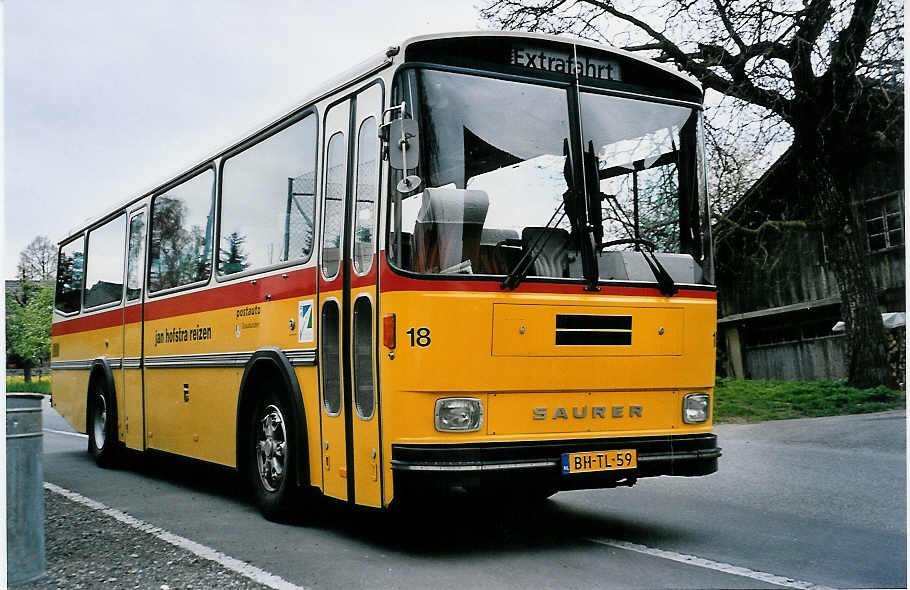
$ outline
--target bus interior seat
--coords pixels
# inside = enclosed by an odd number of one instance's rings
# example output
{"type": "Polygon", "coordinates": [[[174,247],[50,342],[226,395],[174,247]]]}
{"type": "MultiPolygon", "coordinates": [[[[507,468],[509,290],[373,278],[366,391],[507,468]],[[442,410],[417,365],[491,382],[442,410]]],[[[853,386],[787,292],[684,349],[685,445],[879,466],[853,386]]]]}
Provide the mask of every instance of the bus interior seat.
{"type": "Polygon", "coordinates": [[[602,280],[628,280],[629,277],[624,260],[624,252],[620,251],[603,251],[598,255],[599,278],[602,280]]]}
{"type": "Polygon", "coordinates": [[[479,257],[480,261],[479,267],[475,272],[486,274],[507,274],[517,263],[521,256],[521,242],[518,231],[513,229],[489,228],[482,228],[479,257]]]}
{"type": "Polygon", "coordinates": [[[450,268],[460,267],[472,273],[471,268],[480,266],[479,254],[482,229],[489,206],[488,194],[481,190],[445,188],[428,188],[423,191],[421,207],[418,212],[414,231],[415,271],[420,272],[442,272],[450,268]]]}
{"type": "Polygon", "coordinates": [[[400,237],[400,242],[399,263],[401,268],[406,269],[413,269],[413,234],[408,232],[401,232],[400,237]]]}
{"type": "MultiPolygon", "coordinates": [[[[648,265],[642,253],[633,251],[606,251],[601,253],[598,259],[599,273],[601,279],[607,280],[655,281],[654,274],[648,265]]],[[[700,265],[688,254],[658,252],[654,255],[676,283],[689,284],[700,284],[703,279],[703,273],[700,265]]]]}
{"type": "Polygon", "coordinates": [[[569,277],[572,257],[570,257],[571,241],[569,232],[563,228],[527,227],[522,230],[522,248],[526,252],[531,248],[540,253],[536,256],[532,271],[527,274],[531,275],[553,277],[569,277]]]}

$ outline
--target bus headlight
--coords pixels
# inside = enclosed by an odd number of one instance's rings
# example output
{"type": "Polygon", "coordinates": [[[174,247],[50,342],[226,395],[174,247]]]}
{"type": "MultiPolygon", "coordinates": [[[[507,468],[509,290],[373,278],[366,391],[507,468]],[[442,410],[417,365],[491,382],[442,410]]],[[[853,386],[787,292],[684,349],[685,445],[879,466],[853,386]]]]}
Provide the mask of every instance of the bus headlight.
{"type": "Polygon", "coordinates": [[[701,393],[691,393],[684,396],[683,403],[683,421],[688,424],[697,424],[706,422],[710,414],[710,398],[709,394],[701,393]]]}
{"type": "Polygon", "coordinates": [[[436,401],[435,410],[435,426],[438,431],[472,432],[481,429],[483,418],[483,408],[481,400],[473,398],[444,398],[436,401]]]}

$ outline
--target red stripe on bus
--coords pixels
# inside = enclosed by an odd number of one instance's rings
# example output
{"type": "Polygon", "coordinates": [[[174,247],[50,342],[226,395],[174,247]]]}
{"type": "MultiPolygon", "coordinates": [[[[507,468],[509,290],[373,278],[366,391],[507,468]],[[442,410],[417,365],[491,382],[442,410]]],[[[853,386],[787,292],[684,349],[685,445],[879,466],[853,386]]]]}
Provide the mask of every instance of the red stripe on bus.
{"type": "Polygon", "coordinates": [[[146,303],[145,317],[147,321],[244,305],[280,300],[302,295],[313,295],[315,291],[316,269],[310,268],[249,280],[234,284],[190,293],[158,301],[153,300],[146,303]]]}
{"type": "Polygon", "coordinates": [[[58,336],[78,332],[107,328],[115,326],[122,325],[124,309],[119,307],[112,310],[96,314],[54,323],[52,327],[52,336],[58,336]]]}
{"type": "Polygon", "coordinates": [[[56,336],[117,326],[123,324],[138,323],[141,319],[141,307],[137,302],[125,308],[119,307],[109,311],[89,316],[54,323],[52,327],[52,335],[56,336]]]}
{"type": "MultiPolygon", "coordinates": [[[[176,316],[264,302],[268,294],[271,300],[278,300],[303,295],[315,295],[315,268],[309,268],[286,273],[286,279],[280,274],[253,280],[189,293],[166,299],[148,301],[145,306],[145,320],[156,320],[176,316]]],[[[141,318],[141,309],[139,305],[133,305],[125,309],[119,308],[103,313],[56,322],[52,327],[52,335],[56,336],[105,328],[128,323],[138,322],[141,318]]]]}
{"type": "Polygon", "coordinates": [[[373,256],[369,272],[363,276],[358,276],[356,272],[352,272],[351,279],[351,288],[359,288],[373,286],[376,284],[376,266],[377,262],[375,254],[373,256]]]}
{"type": "Polygon", "coordinates": [[[140,304],[135,304],[130,306],[125,309],[124,320],[124,324],[136,323],[142,320],[142,308],[140,304]]]}
{"type": "MultiPolygon", "coordinates": [[[[353,272],[353,263],[351,263],[351,288],[360,288],[376,285],[376,256],[374,255],[369,271],[366,275],[360,276],[353,272]]],[[[339,271],[336,277],[330,281],[325,280],[320,271],[319,277],[320,291],[324,292],[339,291],[343,289],[343,274],[339,271]]]]}
{"type": "MultiPolygon", "coordinates": [[[[380,254],[381,276],[381,292],[406,291],[427,291],[490,292],[507,292],[500,287],[501,280],[490,281],[412,278],[395,272],[380,254]]],[[[585,285],[578,283],[573,284],[524,281],[511,293],[603,295],[612,296],[631,296],[664,297],[657,287],[644,287],[600,285],[600,290],[594,294],[585,290],[585,285]]],[[[681,297],[717,300],[716,290],[712,287],[705,289],[680,289],[676,296],[681,297]]]]}

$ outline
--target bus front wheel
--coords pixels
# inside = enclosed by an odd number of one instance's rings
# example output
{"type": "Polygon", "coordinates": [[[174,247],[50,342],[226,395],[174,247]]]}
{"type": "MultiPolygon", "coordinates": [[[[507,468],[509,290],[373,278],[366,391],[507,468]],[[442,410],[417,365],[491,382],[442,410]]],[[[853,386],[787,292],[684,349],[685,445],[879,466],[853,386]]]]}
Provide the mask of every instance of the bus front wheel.
{"type": "Polygon", "coordinates": [[[263,515],[270,520],[281,521],[289,519],[294,512],[294,493],[296,489],[294,467],[295,455],[293,426],[287,404],[275,394],[269,393],[258,401],[252,416],[250,438],[251,447],[249,454],[251,461],[249,472],[257,504],[263,515]]]}

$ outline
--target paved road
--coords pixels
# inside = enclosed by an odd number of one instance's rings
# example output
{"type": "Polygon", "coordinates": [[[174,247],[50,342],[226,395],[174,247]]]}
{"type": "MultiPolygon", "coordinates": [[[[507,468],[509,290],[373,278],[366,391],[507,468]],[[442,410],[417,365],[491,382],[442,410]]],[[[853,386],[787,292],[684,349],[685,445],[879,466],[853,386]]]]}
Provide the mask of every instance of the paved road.
{"type": "MultiPolygon", "coordinates": [[[[566,492],[537,507],[513,506],[491,509],[454,498],[411,514],[385,513],[327,503],[319,521],[306,526],[279,525],[265,521],[238,491],[231,472],[180,460],[152,460],[128,470],[99,470],[85,452],[85,439],[45,432],[45,479],[172,532],[208,546],[302,586],[314,588],[680,588],[732,588],[779,587],[766,581],[787,578],[832,587],[906,587],[906,493],[905,412],[716,427],[724,452],[719,473],[703,478],[662,478],[644,480],[632,489],[566,492]],[[725,563],[759,572],[758,578],[735,575],[725,563]],[[680,562],[682,554],[703,558],[700,566],[680,562]],[[761,577],[762,572],[783,578],[761,577]]],[[[69,430],[49,407],[45,413],[45,429],[69,430]]]]}

